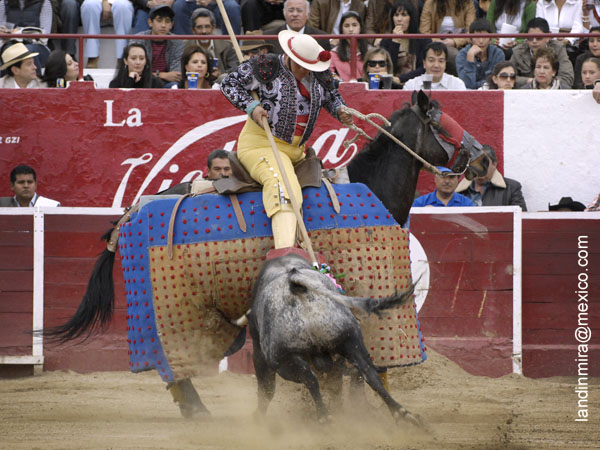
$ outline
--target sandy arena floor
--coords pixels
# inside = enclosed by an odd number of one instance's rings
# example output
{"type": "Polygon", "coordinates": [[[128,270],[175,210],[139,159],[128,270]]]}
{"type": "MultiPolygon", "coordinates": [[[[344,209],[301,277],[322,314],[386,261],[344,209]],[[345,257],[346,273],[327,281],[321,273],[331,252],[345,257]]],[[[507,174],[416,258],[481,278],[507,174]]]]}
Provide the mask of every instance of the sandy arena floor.
{"type": "Polygon", "coordinates": [[[424,433],[408,425],[397,427],[381,401],[367,388],[368,403],[359,406],[347,400],[343,409],[334,413],[334,423],[319,426],[315,421],[313,404],[304,388],[278,379],[278,389],[265,421],[256,421],[253,416],[256,403],[256,382],[253,376],[227,373],[193,380],[204,402],[213,414],[209,420],[184,420],[156,373],[101,372],[83,375],[71,372],[49,372],[37,377],[0,380],[0,449],[211,449],[300,449],[447,450],[600,449],[600,380],[595,379],[590,387],[590,421],[582,424],[574,421],[577,402],[574,379],[533,380],[513,375],[495,379],[472,376],[430,349],[428,362],[418,367],[392,370],[391,389],[394,398],[426,421],[430,430],[424,433]]]}

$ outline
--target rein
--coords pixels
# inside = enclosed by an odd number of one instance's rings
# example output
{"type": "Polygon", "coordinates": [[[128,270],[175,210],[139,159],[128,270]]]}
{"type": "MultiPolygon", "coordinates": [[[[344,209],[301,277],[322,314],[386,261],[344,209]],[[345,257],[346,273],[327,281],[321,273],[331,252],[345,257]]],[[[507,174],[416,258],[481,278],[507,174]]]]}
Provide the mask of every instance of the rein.
{"type": "MultiPolygon", "coordinates": [[[[390,126],[391,124],[386,118],[379,114],[375,113],[368,114],[366,115],[346,105],[345,110],[352,115],[357,118],[367,122],[383,133],[409,153],[413,157],[422,163],[425,170],[435,175],[445,176],[436,167],[428,162],[409,147],[381,126],[371,120],[371,117],[376,117],[381,119],[385,126],[390,126]]],[[[348,127],[358,133],[353,139],[344,142],[344,146],[347,147],[352,143],[357,140],[360,135],[364,136],[372,141],[373,139],[361,129],[355,125],[348,127]]],[[[411,108],[424,125],[430,125],[432,118],[424,119],[418,113],[411,108]]]]}

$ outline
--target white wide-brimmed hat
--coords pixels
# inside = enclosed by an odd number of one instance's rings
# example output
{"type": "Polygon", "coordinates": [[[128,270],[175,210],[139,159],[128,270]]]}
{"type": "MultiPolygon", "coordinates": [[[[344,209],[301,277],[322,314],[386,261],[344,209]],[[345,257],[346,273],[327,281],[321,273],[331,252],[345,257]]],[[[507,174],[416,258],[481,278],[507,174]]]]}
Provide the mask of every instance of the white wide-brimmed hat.
{"type": "Polygon", "coordinates": [[[19,42],[12,45],[3,51],[1,56],[2,60],[2,66],[0,66],[0,70],[3,70],[23,60],[37,56],[40,53],[32,52],[22,43],[19,42]]]}
{"type": "Polygon", "coordinates": [[[329,69],[331,61],[331,55],[329,51],[324,50],[314,38],[309,35],[303,34],[290,30],[284,30],[278,33],[278,40],[281,47],[286,54],[295,62],[304,68],[316,72],[322,72],[329,69]]]}

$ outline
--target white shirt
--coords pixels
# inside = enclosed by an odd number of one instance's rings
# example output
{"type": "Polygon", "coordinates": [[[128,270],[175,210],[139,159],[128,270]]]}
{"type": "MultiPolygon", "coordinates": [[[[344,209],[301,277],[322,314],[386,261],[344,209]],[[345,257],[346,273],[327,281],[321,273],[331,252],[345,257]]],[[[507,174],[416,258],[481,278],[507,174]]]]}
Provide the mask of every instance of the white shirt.
{"type": "MultiPolygon", "coordinates": [[[[54,200],[41,196],[34,192],[34,196],[28,206],[31,207],[37,206],[54,207],[59,207],[60,203],[54,200]]],[[[14,196],[13,198],[18,207],[22,207],[14,196]]]]}
{"type": "MultiPolygon", "coordinates": [[[[546,19],[551,29],[554,27],[570,30],[570,33],[587,33],[588,31],[583,27],[582,18],[582,0],[567,0],[560,11],[560,15],[554,0],[549,1],[545,0],[538,0],[536,7],[536,17],[541,17],[546,19]]],[[[572,44],[579,38],[567,38],[572,44]]]]}
{"type": "MultiPolygon", "coordinates": [[[[444,73],[439,83],[432,82],[431,90],[466,90],[466,87],[464,83],[460,78],[444,73]]],[[[403,90],[415,90],[424,89],[423,86],[424,75],[408,80],[404,85],[403,90]]]]}
{"type": "Polygon", "coordinates": [[[339,0],[340,4],[340,9],[333,28],[332,33],[333,34],[341,34],[340,27],[340,23],[342,15],[349,11],[350,9],[351,0],[339,0]]]}
{"type": "MultiPolygon", "coordinates": [[[[13,76],[7,74],[4,77],[0,78],[0,88],[9,88],[18,89],[21,87],[17,83],[13,76]]],[[[39,80],[35,79],[28,83],[27,88],[43,88],[47,86],[39,80]]]]}

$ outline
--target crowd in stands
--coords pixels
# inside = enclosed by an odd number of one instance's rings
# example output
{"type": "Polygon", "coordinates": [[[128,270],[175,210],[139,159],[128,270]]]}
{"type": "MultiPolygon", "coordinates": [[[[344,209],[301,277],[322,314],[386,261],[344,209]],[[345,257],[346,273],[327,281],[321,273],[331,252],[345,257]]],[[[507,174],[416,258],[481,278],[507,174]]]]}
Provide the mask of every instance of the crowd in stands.
{"type": "MultiPolygon", "coordinates": [[[[592,89],[594,82],[600,78],[600,37],[539,37],[551,33],[600,33],[600,0],[235,0],[223,0],[234,33],[277,35],[280,30],[290,29],[315,36],[322,34],[396,34],[394,38],[358,40],[357,55],[351,55],[351,42],[347,39],[318,39],[319,45],[332,52],[332,70],[340,81],[367,81],[370,73],[392,76],[392,83],[380,83],[380,89],[413,89],[420,88],[457,90],[472,89],[592,89]],[[498,38],[454,38],[457,33],[523,33],[539,35],[528,39],[498,38]],[[448,34],[445,39],[405,39],[402,35],[421,33],[448,34]],[[356,71],[351,73],[351,59],[356,60],[356,71]]],[[[44,32],[76,33],[80,23],[84,34],[100,34],[102,25],[112,23],[115,34],[164,35],[199,35],[198,40],[115,39],[116,73],[111,87],[187,87],[182,59],[186,47],[201,47],[204,51],[190,53],[206,63],[198,88],[209,88],[239,65],[230,40],[206,38],[215,34],[228,34],[216,0],[2,0],[0,4],[0,32],[15,33],[15,39],[6,39],[1,48],[3,87],[61,87],[74,80],[71,69],[77,64],[75,39],[50,40],[36,39],[34,31],[44,32]],[[15,73],[21,69],[17,62],[11,65],[11,59],[21,47],[7,51],[15,43],[23,43],[32,56],[37,78],[15,73]],[[133,42],[141,45],[132,50],[137,59],[144,52],[146,69],[128,67],[133,42]],[[129,73],[133,83],[123,79],[123,73],[129,73]]],[[[85,39],[86,68],[97,68],[100,48],[99,39],[85,39]]],[[[282,54],[277,40],[266,43],[261,50],[282,54]]]]}

